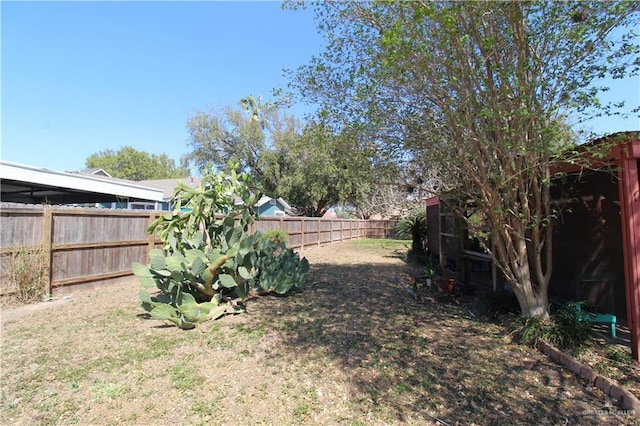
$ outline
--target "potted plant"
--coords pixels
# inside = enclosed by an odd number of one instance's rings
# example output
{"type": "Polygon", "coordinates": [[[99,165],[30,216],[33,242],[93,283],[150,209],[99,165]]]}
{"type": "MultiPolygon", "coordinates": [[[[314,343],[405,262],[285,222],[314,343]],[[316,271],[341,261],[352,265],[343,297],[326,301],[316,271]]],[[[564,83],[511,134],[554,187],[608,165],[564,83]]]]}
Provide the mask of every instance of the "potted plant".
{"type": "Polygon", "coordinates": [[[455,288],[455,277],[451,277],[446,274],[439,280],[439,287],[443,290],[448,293],[453,293],[453,292],[455,288]]]}
{"type": "Polygon", "coordinates": [[[442,269],[439,263],[430,255],[427,260],[426,273],[426,286],[431,287],[433,283],[437,282],[441,279],[442,275],[442,269]]]}

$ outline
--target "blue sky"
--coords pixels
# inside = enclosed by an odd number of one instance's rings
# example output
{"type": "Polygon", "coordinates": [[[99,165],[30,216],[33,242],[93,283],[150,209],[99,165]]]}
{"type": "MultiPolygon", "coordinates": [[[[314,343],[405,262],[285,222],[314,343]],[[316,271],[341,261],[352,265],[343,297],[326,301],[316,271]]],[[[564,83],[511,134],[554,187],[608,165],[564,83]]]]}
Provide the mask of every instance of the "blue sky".
{"type": "Polygon", "coordinates": [[[249,94],[271,100],[273,88],[286,84],[282,69],[301,66],[321,49],[322,38],[317,35],[311,12],[282,10],[278,2],[6,2],[1,3],[2,29],[2,159],[60,170],[77,170],[83,168],[86,160],[91,154],[107,149],[117,150],[126,145],[154,154],[164,153],[176,160],[188,151],[186,124],[195,111],[234,105],[249,94]]]}
{"type": "MultiPolygon", "coordinates": [[[[186,124],[195,111],[233,105],[249,94],[270,100],[273,89],[286,84],[282,68],[296,68],[321,51],[322,39],[317,33],[310,11],[281,10],[280,2],[139,2],[117,1],[85,2],[1,2],[0,7],[1,19],[2,137],[0,158],[62,171],[82,169],[88,156],[99,151],[129,146],[154,154],[166,154],[177,161],[188,150],[186,124]]],[[[606,118],[587,124],[587,128],[598,133],[640,129],[638,116],[626,119],[606,118]]],[[[614,83],[609,96],[616,100],[625,99],[628,105],[640,106],[640,79],[614,83]]],[[[301,113],[304,109],[299,107],[290,112],[301,113]]]]}

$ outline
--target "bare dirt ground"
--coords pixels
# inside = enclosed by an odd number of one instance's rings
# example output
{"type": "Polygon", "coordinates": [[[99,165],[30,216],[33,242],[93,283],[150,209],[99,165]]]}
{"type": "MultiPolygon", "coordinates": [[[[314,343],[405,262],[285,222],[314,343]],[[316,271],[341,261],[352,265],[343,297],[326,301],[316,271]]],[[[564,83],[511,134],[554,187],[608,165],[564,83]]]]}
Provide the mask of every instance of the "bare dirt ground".
{"type": "MultiPolygon", "coordinates": [[[[416,272],[402,260],[408,246],[392,242],[364,240],[303,251],[313,266],[305,291],[289,297],[265,297],[249,300],[247,313],[201,324],[195,330],[182,331],[145,317],[136,296],[140,286],[134,281],[72,294],[70,298],[26,307],[4,307],[2,313],[0,424],[160,425],[179,424],[280,425],[316,424],[320,425],[473,424],[578,424],[582,425],[639,424],[633,417],[621,411],[611,399],[533,349],[511,343],[500,326],[472,319],[465,307],[454,303],[418,302],[409,297],[397,280],[416,272]]],[[[639,376],[629,378],[637,385],[639,376]]]]}

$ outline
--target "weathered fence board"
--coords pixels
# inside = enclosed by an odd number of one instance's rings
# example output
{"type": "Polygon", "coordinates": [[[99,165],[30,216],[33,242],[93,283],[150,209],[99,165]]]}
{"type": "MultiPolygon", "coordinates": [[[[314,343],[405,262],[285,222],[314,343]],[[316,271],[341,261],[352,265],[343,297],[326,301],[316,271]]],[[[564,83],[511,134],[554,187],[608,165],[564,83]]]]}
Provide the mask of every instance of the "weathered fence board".
{"type": "Polygon", "coordinates": [[[34,246],[42,243],[43,229],[43,211],[28,211],[18,210],[14,213],[5,211],[0,211],[0,219],[2,223],[2,231],[0,234],[0,247],[21,246],[34,246]],[[12,226],[5,226],[8,222],[12,226]]]}
{"type": "MultiPolygon", "coordinates": [[[[147,263],[149,250],[154,247],[162,247],[161,242],[146,232],[148,226],[161,212],[39,206],[3,205],[0,211],[1,222],[0,245],[0,294],[12,293],[13,285],[8,280],[7,260],[12,253],[44,248],[49,259],[45,276],[48,291],[63,286],[99,281],[131,275],[131,266],[133,262],[147,263]]],[[[392,236],[396,221],[374,221],[296,217],[279,217],[275,218],[261,218],[252,225],[252,231],[284,230],[289,236],[288,246],[298,250],[363,237],[382,238],[392,236]]]]}
{"type": "Polygon", "coordinates": [[[99,242],[108,242],[138,239],[146,240],[148,237],[146,230],[150,222],[148,214],[140,216],[122,215],[101,215],[93,214],[87,215],[66,213],[62,214],[55,213],[54,217],[53,228],[54,226],[53,244],[58,244],[82,242],[84,243],[99,242]]]}

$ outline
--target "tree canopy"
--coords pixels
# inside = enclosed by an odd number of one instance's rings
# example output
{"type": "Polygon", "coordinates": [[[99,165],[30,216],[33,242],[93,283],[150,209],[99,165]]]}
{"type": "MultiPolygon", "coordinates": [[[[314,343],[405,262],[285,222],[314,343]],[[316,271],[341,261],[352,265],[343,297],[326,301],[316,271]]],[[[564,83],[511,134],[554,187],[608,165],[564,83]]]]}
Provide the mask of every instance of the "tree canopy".
{"type": "Polygon", "coordinates": [[[353,126],[337,130],[319,117],[312,119],[305,125],[294,117],[286,114],[272,104],[254,103],[253,108],[243,109],[229,107],[209,112],[197,112],[188,123],[191,151],[185,158],[199,168],[210,163],[219,170],[225,170],[229,163],[239,163],[243,171],[250,174],[266,194],[275,197],[282,197],[302,214],[313,216],[321,216],[331,207],[341,203],[359,207],[373,180],[379,179],[387,166],[381,165],[365,136],[353,126]]]}
{"type": "Polygon", "coordinates": [[[620,105],[600,103],[601,82],[604,77],[618,78],[639,72],[638,44],[633,31],[638,20],[638,2],[426,2],[367,2],[347,1],[316,3],[317,21],[328,42],[326,50],[297,72],[291,86],[307,100],[320,103],[326,115],[349,122],[365,123],[375,130],[376,138],[400,164],[410,164],[428,178],[424,187],[448,205],[476,236],[514,289],[525,316],[548,316],[547,290],[552,268],[552,223],[556,213],[550,196],[553,164],[576,140],[565,119],[568,112],[584,118],[590,112],[610,114],[620,105]]]}
{"type": "Polygon", "coordinates": [[[189,169],[183,166],[178,167],[173,159],[171,159],[165,154],[150,154],[146,152],[137,150],[129,146],[125,146],[117,151],[111,150],[105,150],[91,155],[87,159],[85,164],[87,168],[101,168],[107,172],[113,177],[138,181],[142,180],[157,179],[179,178],[189,176],[189,169]]]}
{"type": "Polygon", "coordinates": [[[283,145],[298,137],[301,125],[293,116],[288,116],[271,104],[257,101],[254,106],[256,111],[228,106],[218,110],[212,110],[208,112],[199,111],[186,123],[190,137],[188,145],[191,150],[184,158],[198,169],[204,169],[210,164],[218,170],[226,170],[229,164],[239,164],[242,171],[250,174],[269,193],[275,192],[281,169],[285,168],[287,160],[282,155],[287,152],[283,145]],[[255,116],[259,111],[260,117],[255,116]]]}
{"type": "Polygon", "coordinates": [[[304,213],[309,216],[321,216],[332,206],[346,203],[359,208],[360,194],[368,188],[371,180],[375,178],[376,171],[373,166],[372,157],[355,129],[346,128],[338,133],[324,122],[310,121],[296,141],[289,146],[288,158],[292,161],[290,168],[283,174],[280,186],[282,193],[304,206],[304,213]]]}

